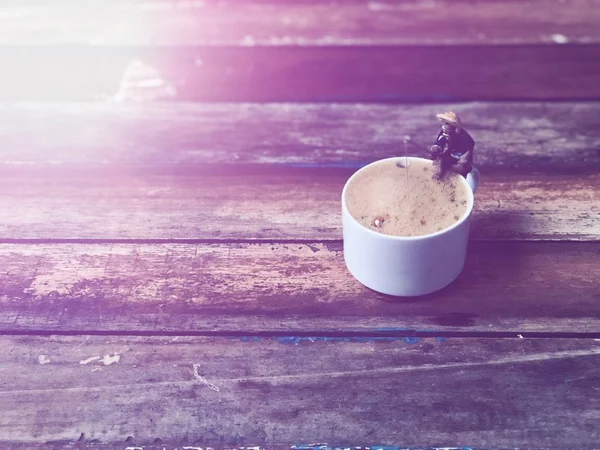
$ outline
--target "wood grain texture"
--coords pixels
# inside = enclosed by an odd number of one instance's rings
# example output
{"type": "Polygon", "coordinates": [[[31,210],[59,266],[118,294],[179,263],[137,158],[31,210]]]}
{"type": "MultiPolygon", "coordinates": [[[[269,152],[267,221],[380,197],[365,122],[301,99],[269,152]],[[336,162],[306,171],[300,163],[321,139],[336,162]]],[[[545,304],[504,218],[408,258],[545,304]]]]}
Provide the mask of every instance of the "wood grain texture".
{"type": "MultiPolygon", "coordinates": [[[[85,450],[89,449],[96,450],[202,450],[207,447],[201,444],[193,445],[186,444],[180,445],[171,445],[162,443],[162,439],[157,440],[151,444],[145,445],[139,445],[132,439],[123,443],[113,444],[101,444],[98,439],[86,440],[85,435],[83,440],[71,441],[67,440],[46,442],[42,444],[29,442],[23,443],[0,441],[0,445],[9,450],[85,450]]],[[[208,446],[209,450],[345,450],[369,450],[373,449],[378,450],[464,450],[464,446],[449,447],[427,446],[410,447],[394,445],[329,445],[325,444],[291,445],[214,445],[208,446]]]]}
{"type": "MultiPolygon", "coordinates": [[[[20,443],[0,441],[0,445],[9,450],[106,450],[203,450],[207,447],[200,443],[193,445],[186,444],[180,445],[171,445],[163,443],[159,438],[151,444],[145,445],[136,444],[133,439],[124,443],[110,444],[101,443],[96,439],[86,441],[85,437],[81,440],[73,441],[66,440],[43,443],[20,443]]],[[[389,450],[460,450],[473,447],[457,446],[446,447],[432,446],[408,446],[389,445],[383,446],[378,444],[360,445],[329,445],[325,444],[291,445],[263,445],[259,446],[251,445],[214,445],[208,446],[209,450],[345,450],[389,450]]]]}
{"type": "Polygon", "coordinates": [[[393,330],[489,332],[567,332],[598,333],[600,329],[600,307],[597,274],[600,243],[541,243],[471,242],[464,272],[451,286],[437,293],[417,298],[394,298],[378,294],[360,285],[346,270],[341,243],[279,244],[94,244],[0,245],[0,329],[7,331],[110,332],[175,332],[183,334],[198,332],[264,332],[307,333],[393,330]]]}
{"type": "Polygon", "coordinates": [[[4,104],[0,110],[0,239],[330,239],[340,239],[339,199],[343,184],[355,168],[374,160],[401,154],[421,155],[438,131],[435,112],[451,107],[459,112],[477,140],[475,161],[483,173],[472,237],[479,239],[557,239],[594,240],[598,238],[600,143],[593,122],[600,108],[597,103],[539,104],[497,103],[471,103],[451,105],[405,106],[345,105],[162,105],[144,106],[60,104],[4,104]],[[405,135],[414,139],[405,147],[402,142],[405,135]]]}
{"type": "Polygon", "coordinates": [[[600,94],[599,4],[598,0],[458,2],[410,2],[370,1],[282,3],[258,0],[244,2],[76,1],[9,0],[0,5],[0,100],[103,100],[102,104],[0,104],[0,212],[0,360],[0,446],[29,448],[50,441],[51,448],[103,448],[138,449],[137,445],[249,450],[292,449],[294,444],[320,442],[429,447],[433,445],[590,447],[600,442],[597,369],[600,345],[595,339],[527,339],[535,333],[600,334],[599,242],[507,242],[516,239],[599,240],[600,144],[596,131],[600,94]],[[339,227],[339,196],[342,183],[355,168],[384,156],[421,153],[438,131],[432,115],[447,108],[459,111],[478,143],[476,161],[484,174],[468,258],[464,272],[452,286],[424,298],[394,299],[365,289],[345,271],[339,227]],[[251,104],[147,104],[156,100],[216,102],[445,102],[433,105],[251,104]],[[570,103],[527,103],[522,100],[566,100],[570,103]],[[451,334],[489,338],[444,339],[451,334]],[[502,333],[526,339],[492,339],[502,333]],[[491,99],[493,103],[447,103],[491,99]],[[416,144],[401,145],[405,135],[416,144]]]}
{"type": "Polygon", "coordinates": [[[600,88],[596,80],[600,77],[600,44],[570,44],[554,46],[532,45],[478,46],[320,46],[273,46],[177,47],[173,48],[88,46],[0,46],[0,60],[3,64],[0,80],[0,101],[32,100],[86,101],[102,99],[240,102],[437,102],[480,100],[600,100],[600,88]]]}
{"type": "MultiPolygon", "coordinates": [[[[96,439],[86,441],[85,437],[80,440],[74,441],[70,440],[52,441],[45,443],[21,443],[0,441],[0,445],[9,450],[85,450],[89,449],[98,450],[202,450],[207,447],[200,443],[193,445],[186,444],[180,445],[165,444],[160,438],[151,444],[145,445],[136,444],[133,438],[123,443],[101,443],[96,439]]],[[[415,446],[381,445],[377,444],[357,445],[331,445],[320,443],[318,444],[284,445],[214,445],[208,446],[209,450],[345,450],[431,450],[462,450],[473,447],[457,446],[415,446]]]]}
{"type": "Polygon", "coordinates": [[[157,104],[147,105],[60,103],[0,104],[0,169],[3,176],[12,169],[44,166],[41,173],[49,173],[51,168],[72,167],[78,174],[87,166],[126,169],[132,167],[150,169],[151,173],[197,172],[206,167],[205,173],[215,173],[214,164],[235,163],[234,173],[243,172],[242,164],[279,164],[298,167],[338,167],[355,168],[378,159],[407,154],[423,156],[440,131],[435,113],[451,109],[457,112],[476,141],[475,163],[485,174],[493,171],[563,173],[598,173],[600,169],[600,138],[597,132],[597,118],[600,114],[600,102],[536,103],[504,102],[494,103],[478,102],[428,105],[258,104],[157,104]],[[404,136],[412,137],[412,141],[404,147],[404,136]]]}
{"type": "MultiPolygon", "coordinates": [[[[45,443],[21,443],[0,441],[0,445],[9,450],[85,450],[89,449],[94,450],[202,450],[207,447],[200,443],[193,445],[186,444],[180,445],[171,445],[163,443],[159,438],[151,444],[145,445],[136,444],[134,440],[113,444],[100,443],[98,439],[86,440],[84,435],[82,440],[69,440],[53,441],[45,443]]],[[[329,445],[325,444],[291,445],[263,445],[259,446],[251,445],[214,445],[208,446],[209,450],[345,450],[389,450],[464,450],[464,446],[449,447],[427,446],[410,447],[393,445],[383,446],[378,444],[364,445],[329,445]]]]}
{"type": "MultiPolygon", "coordinates": [[[[341,194],[343,186],[352,173],[352,169],[270,168],[270,173],[246,174],[184,174],[156,175],[131,171],[107,170],[93,174],[52,174],[52,167],[43,173],[32,173],[0,177],[0,241],[36,240],[42,242],[52,240],[97,240],[101,241],[136,240],[210,240],[214,241],[241,240],[283,241],[296,240],[338,240],[342,239],[341,220],[341,194]]],[[[470,238],[477,240],[600,240],[600,175],[549,175],[494,173],[482,175],[482,183],[476,195],[476,203],[470,238]]]]}
{"type": "MultiPolygon", "coordinates": [[[[85,450],[89,449],[96,450],[202,450],[207,447],[200,443],[193,445],[186,444],[180,445],[171,445],[162,443],[162,439],[157,439],[152,444],[144,445],[136,444],[134,439],[119,444],[103,444],[97,439],[85,440],[85,434],[83,439],[75,441],[71,440],[52,441],[41,444],[31,442],[23,443],[0,441],[0,445],[9,450],[85,450]]],[[[209,450],[345,450],[369,450],[373,449],[378,450],[464,450],[464,446],[451,447],[427,446],[410,447],[394,445],[329,445],[325,444],[291,445],[214,445],[208,446],[209,450]]]]}
{"type": "MultiPolygon", "coordinates": [[[[206,446],[200,443],[193,445],[186,444],[180,445],[163,444],[162,439],[157,439],[152,444],[144,445],[136,444],[133,438],[123,443],[100,443],[99,439],[86,440],[84,435],[83,439],[75,441],[71,440],[52,441],[44,443],[35,443],[31,442],[23,443],[0,441],[0,445],[9,450],[85,450],[89,449],[96,450],[203,450],[206,446]]],[[[424,446],[412,447],[393,445],[382,446],[378,444],[362,445],[331,445],[320,443],[322,444],[282,445],[214,445],[208,446],[209,450],[345,450],[431,450],[462,450],[473,447],[457,446],[446,447],[432,446],[424,446]]]]}
{"type": "Polygon", "coordinates": [[[534,447],[592,447],[600,438],[596,425],[600,407],[597,391],[600,344],[592,340],[537,339],[437,339],[353,342],[316,340],[289,346],[273,338],[248,342],[223,338],[75,337],[1,337],[0,363],[3,379],[0,395],[5,406],[0,413],[0,429],[5,440],[39,442],[59,440],[97,439],[104,443],[122,443],[130,435],[138,444],[151,444],[157,438],[170,445],[291,445],[309,442],[374,442],[404,446],[457,445],[514,447],[526,442],[534,447]]]}
{"type": "Polygon", "coordinates": [[[529,0],[518,2],[509,0],[481,1],[451,0],[398,2],[387,0],[370,1],[360,0],[339,2],[323,1],[309,1],[277,2],[260,0],[242,1],[129,1],[117,0],[97,2],[92,0],[52,2],[46,0],[28,1],[4,0],[0,9],[0,43],[17,45],[54,45],[58,44],[172,46],[217,45],[378,45],[554,43],[569,42],[587,43],[600,41],[597,24],[600,20],[600,3],[596,0],[574,0],[558,1],[529,0]]]}

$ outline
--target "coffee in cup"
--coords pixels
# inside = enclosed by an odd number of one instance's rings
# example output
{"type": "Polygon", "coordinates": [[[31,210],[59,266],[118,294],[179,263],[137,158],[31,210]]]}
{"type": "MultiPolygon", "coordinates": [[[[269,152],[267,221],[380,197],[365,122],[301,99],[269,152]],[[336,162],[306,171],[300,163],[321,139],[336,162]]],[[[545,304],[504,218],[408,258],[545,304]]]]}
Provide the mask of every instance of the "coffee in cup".
{"type": "Polygon", "coordinates": [[[356,175],[349,184],[346,193],[347,206],[351,215],[363,226],[384,234],[394,236],[422,236],[442,231],[459,221],[468,211],[469,188],[460,180],[461,174],[447,173],[439,180],[433,178],[434,168],[429,161],[414,159],[399,158],[381,161],[366,168],[356,175]]]}

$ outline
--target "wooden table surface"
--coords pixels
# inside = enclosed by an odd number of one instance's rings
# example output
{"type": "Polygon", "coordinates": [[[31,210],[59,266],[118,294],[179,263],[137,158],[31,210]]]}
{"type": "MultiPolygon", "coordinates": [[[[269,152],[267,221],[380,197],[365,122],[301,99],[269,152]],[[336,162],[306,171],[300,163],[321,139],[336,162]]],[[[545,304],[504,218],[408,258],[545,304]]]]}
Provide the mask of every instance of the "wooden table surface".
{"type": "Polygon", "coordinates": [[[55,448],[313,450],[359,447],[374,450],[440,447],[523,447],[598,448],[600,437],[600,0],[493,0],[482,2],[461,0],[227,1],[112,0],[96,1],[5,0],[0,7],[0,394],[0,448],[55,448]],[[344,181],[359,167],[377,159],[401,154],[421,155],[439,131],[434,114],[451,108],[459,114],[476,141],[475,163],[482,172],[465,270],[455,283],[438,293],[418,298],[392,298],[366,289],[348,274],[342,258],[340,195],[344,181]]]}

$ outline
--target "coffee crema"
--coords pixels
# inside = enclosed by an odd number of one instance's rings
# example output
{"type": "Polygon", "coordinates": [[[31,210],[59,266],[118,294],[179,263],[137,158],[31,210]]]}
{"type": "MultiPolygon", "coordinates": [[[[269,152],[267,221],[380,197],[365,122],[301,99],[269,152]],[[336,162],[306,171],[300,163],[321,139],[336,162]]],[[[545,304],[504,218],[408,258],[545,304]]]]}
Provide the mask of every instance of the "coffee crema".
{"type": "Polygon", "coordinates": [[[380,233],[395,236],[421,236],[444,230],[460,220],[467,212],[469,196],[465,184],[460,180],[461,176],[454,173],[448,173],[440,180],[433,179],[434,168],[429,161],[400,158],[379,162],[363,170],[354,177],[346,189],[346,204],[351,215],[364,226],[380,233]]]}

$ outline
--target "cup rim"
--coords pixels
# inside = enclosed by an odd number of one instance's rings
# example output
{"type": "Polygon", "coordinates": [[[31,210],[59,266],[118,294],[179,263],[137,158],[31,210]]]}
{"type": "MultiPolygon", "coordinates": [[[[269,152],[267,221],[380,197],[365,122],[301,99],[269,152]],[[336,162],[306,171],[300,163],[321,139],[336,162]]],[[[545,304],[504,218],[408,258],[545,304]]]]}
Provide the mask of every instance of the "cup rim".
{"type": "Polygon", "coordinates": [[[460,219],[448,227],[436,232],[428,234],[416,236],[399,236],[380,233],[364,226],[349,212],[346,200],[346,192],[351,182],[358,174],[372,166],[388,161],[419,160],[433,164],[433,161],[425,158],[410,156],[395,156],[374,161],[362,167],[352,174],[345,183],[342,192],[342,205],[343,213],[347,215],[351,220],[363,230],[381,238],[397,241],[415,241],[428,239],[446,234],[462,225],[471,215],[474,205],[474,193],[470,186],[464,177],[460,176],[461,182],[467,191],[468,195],[468,201],[467,210],[460,219]]]}

